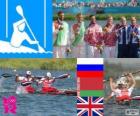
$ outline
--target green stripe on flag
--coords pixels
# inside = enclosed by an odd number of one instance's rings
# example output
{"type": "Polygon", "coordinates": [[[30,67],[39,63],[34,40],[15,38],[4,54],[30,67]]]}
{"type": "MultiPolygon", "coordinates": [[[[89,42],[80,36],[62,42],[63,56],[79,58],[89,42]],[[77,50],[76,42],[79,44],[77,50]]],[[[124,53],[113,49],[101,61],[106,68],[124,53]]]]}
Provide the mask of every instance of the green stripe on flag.
{"type": "Polygon", "coordinates": [[[104,91],[102,90],[80,90],[80,94],[81,98],[83,96],[89,96],[100,97],[104,97],[104,91]]]}

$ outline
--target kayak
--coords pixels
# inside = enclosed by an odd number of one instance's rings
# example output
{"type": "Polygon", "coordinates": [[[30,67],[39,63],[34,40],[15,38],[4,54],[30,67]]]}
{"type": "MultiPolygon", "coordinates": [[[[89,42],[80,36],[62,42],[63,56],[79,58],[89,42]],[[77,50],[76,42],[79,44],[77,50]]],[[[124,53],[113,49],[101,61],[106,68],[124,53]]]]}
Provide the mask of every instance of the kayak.
{"type": "Polygon", "coordinates": [[[135,97],[131,97],[131,99],[122,101],[123,102],[118,102],[119,105],[130,105],[131,101],[134,100],[140,100],[140,96],[133,96],[135,97]]]}
{"type": "Polygon", "coordinates": [[[140,96],[135,96],[130,99],[134,100],[140,100],[140,96]]]}
{"type": "Polygon", "coordinates": [[[125,100],[122,102],[117,104],[122,105],[130,105],[131,101],[132,100],[125,100]]]}
{"type": "Polygon", "coordinates": [[[64,89],[60,89],[56,91],[45,92],[39,91],[35,91],[35,89],[31,87],[28,87],[26,88],[22,86],[18,86],[20,87],[17,87],[16,92],[16,94],[44,94],[57,95],[62,95],[75,96],[77,95],[77,91],[76,90],[64,89]]]}
{"type": "Polygon", "coordinates": [[[30,93],[31,94],[35,93],[35,89],[30,85],[29,85],[25,87],[23,86],[18,86],[16,90],[16,94],[26,94],[30,93]]]}
{"type": "MultiPolygon", "coordinates": [[[[44,94],[57,95],[62,95],[73,96],[77,96],[77,91],[75,90],[59,90],[55,92],[47,92],[44,94]]],[[[45,93],[39,92],[37,93],[43,94],[45,93]]]]}
{"type": "Polygon", "coordinates": [[[58,90],[54,87],[49,87],[45,88],[47,87],[42,87],[41,92],[45,94],[45,93],[52,92],[59,92],[59,90],[58,90]]]}

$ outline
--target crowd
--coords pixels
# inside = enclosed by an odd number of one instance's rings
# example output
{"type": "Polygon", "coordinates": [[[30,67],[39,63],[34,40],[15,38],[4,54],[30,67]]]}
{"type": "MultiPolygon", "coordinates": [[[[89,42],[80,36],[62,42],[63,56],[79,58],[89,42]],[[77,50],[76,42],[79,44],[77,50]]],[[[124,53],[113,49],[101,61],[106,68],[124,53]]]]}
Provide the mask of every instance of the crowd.
{"type": "Polygon", "coordinates": [[[138,53],[140,42],[140,27],[135,17],[133,15],[131,18],[131,23],[129,24],[127,23],[127,19],[123,16],[121,17],[120,22],[121,23],[115,24],[114,24],[112,16],[108,16],[106,23],[103,27],[99,24],[98,24],[96,20],[96,16],[92,15],[90,17],[90,22],[88,26],[89,27],[85,27],[83,15],[80,13],[77,14],[76,17],[77,22],[72,25],[71,29],[70,31],[68,23],[64,20],[64,14],[61,10],[59,13],[58,11],[58,19],[53,23],[54,41],[54,57],[59,58],[65,58],[67,54],[67,53],[72,52],[73,56],[71,57],[77,57],[75,58],[84,57],[91,57],[98,58],[96,57],[113,58],[117,58],[115,57],[122,58],[137,58],[139,57],[138,53]],[[85,53],[83,45],[86,45],[88,49],[88,55],[85,53]]]}
{"type": "Polygon", "coordinates": [[[133,0],[130,2],[102,2],[98,3],[90,2],[70,2],[70,1],[58,3],[53,3],[54,8],[55,7],[66,8],[78,7],[76,6],[81,7],[85,7],[98,8],[113,7],[121,7],[130,6],[137,7],[135,6],[140,6],[140,4],[137,0],[133,0]]]}

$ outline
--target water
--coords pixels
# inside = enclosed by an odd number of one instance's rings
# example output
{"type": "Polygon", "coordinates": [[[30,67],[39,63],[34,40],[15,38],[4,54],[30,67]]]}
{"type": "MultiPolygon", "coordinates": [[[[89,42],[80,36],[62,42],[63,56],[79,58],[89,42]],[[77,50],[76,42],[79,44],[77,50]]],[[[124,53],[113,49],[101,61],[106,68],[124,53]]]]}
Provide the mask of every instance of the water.
{"type": "MultiPolygon", "coordinates": [[[[3,93],[1,89],[0,92],[0,116],[7,116],[3,114],[2,99],[2,97],[7,97],[12,95],[16,96],[17,100],[17,112],[16,116],[72,116],[76,115],[76,110],[75,106],[76,102],[76,97],[72,96],[56,95],[35,94],[17,95],[14,93],[15,89],[16,89],[15,79],[14,77],[10,77],[10,78],[5,79],[3,83],[3,88],[4,92],[3,93]],[[9,92],[9,91],[13,91],[13,92],[9,92]]],[[[54,83],[54,86],[60,89],[67,89],[69,88],[76,89],[76,79],[75,72],[69,71],[49,71],[52,72],[52,75],[57,77],[58,76],[65,73],[70,73],[72,78],[68,79],[64,79],[58,80],[54,83]]],[[[41,70],[34,70],[31,72],[35,75],[42,75],[46,74],[47,71],[41,70]]],[[[12,73],[11,70],[6,70],[8,69],[2,70],[1,68],[0,73],[0,75],[4,73],[12,73]]],[[[24,74],[25,70],[18,70],[19,75],[20,74],[24,74]]],[[[14,116],[12,115],[6,115],[9,116],[14,116]]]]}
{"type": "Polygon", "coordinates": [[[96,9],[88,7],[83,7],[85,8],[81,7],[77,7],[67,8],[57,8],[53,7],[53,10],[54,14],[58,13],[59,11],[63,11],[65,13],[72,14],[70,13],[75,14],[76,14],[80,12],[83,14],[92,13],[92,14],[96,14],[96,9]]]}
{"type": "MultiPolygon", "coordinates": [[[[119,105],[115,103],[115,99],[112,99],[112,100],[107,103],[108,104],[104,103],[104,115],[107,116],[125,116],[125,110],[128,109],[135,109],[139,110],[140,113],[140,102],[138,99],[137,101],[133,100],[130,105],[119,105]]],[[[132,96],[140,95],[140,93],[139,88],[135,88],[132,94],[132,96]]],[[[108,84],[105,90],[105,96],[106,98],[108,94],[109,95],[111,91],[110,92],[109,84],[108,84]]]]}
{"type": "Polygon", "coordinates": [[[112,7],[104,8],[104,13],[140,13],[140,7],[131,7],[127,6],[125,7],[112,7]]]}
{"type": "Polygon", "coordinates": [[[103,8],[99,10],[97,9],[99,8],[84,7],[79,8],[81,7],[64,8],[57,8],[53,7],[53,10],[54,14],[58,13],[59,11],[63,11],[65,13],[72,14],[70,13],[75,14],[76,14],[80,12],[83,14],[87,15],[88,14],[92,14],[90,13],[95,14],[96,14],[96,11],[101,11],[106,14],[109,13],[140,13],[140,7],[139,6],[137,7],[132,7],[127,6],[123,7],[109,7],[103,8]]]}

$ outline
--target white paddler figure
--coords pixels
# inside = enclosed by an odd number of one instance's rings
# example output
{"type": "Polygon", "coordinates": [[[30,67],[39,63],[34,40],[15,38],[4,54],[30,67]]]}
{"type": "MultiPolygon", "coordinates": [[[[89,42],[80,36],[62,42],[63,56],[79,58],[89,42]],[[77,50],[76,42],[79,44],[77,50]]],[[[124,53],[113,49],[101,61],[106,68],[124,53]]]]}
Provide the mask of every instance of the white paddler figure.
{"type": "Polygon", "coordinates": [[[20,47],[22,44],[24,40],[25,40],[31,44],[36,44],[39,42],[37,41],[31,40],[31,39],[27,33],[25,32],[26,24],[25,19],[23,19],[19,21],[14,23],[13,26],[13,31],[14,29],[11,40],[11,45],[14,47],[20,47]]]}
{"type": "Polygon", "coordinates": [[[23,14],[23,11],[21,6],[17,6],[16,9],[17,13],[21,15],[23,19],[18,21],[13,24],[13,32],[11,40],[11,45],[14,47],[20,47],[22,44],[25,39],[29,44],[38,44],[38,41],[36,39],[34,40],[31,39],[25,30],[26,26],[30,29],[28,26],[27,22],[23,14]]]}
{"type": "Polygon", "coordinates": [[[12,35],[10,44],[14,47],[18,48],[22,46],[20,45],[22,45],[24,41],[26,41],[31,45],[33,44],[38,46],[38,51],[42,53],[46,51],[39,45],[39,43],[36,38],[29,25],[25,17],[24,16],[22,7],[21,7],[19,4],[16,8],[17,13],[22,17],[22,19],[18,21],[13,24],[13,33],[12,35]],[[25,29],[26,29],[26,26],[29,30],[29,31],[31,34],[33,38],[30,38],[28,34],[25,29]]]}

